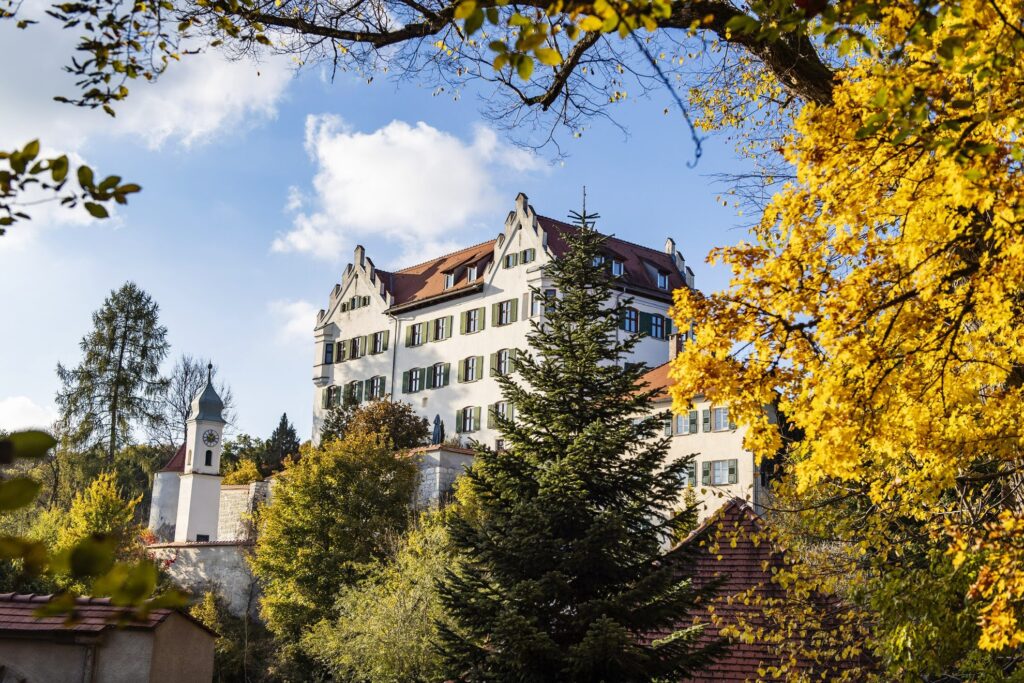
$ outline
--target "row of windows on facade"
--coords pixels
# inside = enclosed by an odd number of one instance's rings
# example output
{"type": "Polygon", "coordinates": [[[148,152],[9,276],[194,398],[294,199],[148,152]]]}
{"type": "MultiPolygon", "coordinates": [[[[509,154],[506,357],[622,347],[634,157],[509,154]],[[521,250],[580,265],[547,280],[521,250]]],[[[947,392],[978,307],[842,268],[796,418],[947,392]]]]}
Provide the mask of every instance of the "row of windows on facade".
{"type": "MultiPolygon", "coordinates": [[[[508,269],[521,265],[533,262],[536,258],[536,251],[533,247],[521,251],[508,253],[502,261],[504,268],[508,269]]],[[[449,289],[454,287],[459,278],[460,272],[456,270],[444,272],[444,289],[449,289]]],[[[472,282],[478,279],[481,273],[478,265],[471,265],[465,268],[467,282],[472,282]]]]}
{"type": "MultiPolygon", "coordinates": [[[[608,259],[602,255],[594,256],[593,265],[596,267],[607,265],[613,277],[623,277],[626,273],[625,265],[623,261],[615,258],[608,259]]],[[[669,290],[669,274],[662,271],[657,271],[656,275],[657,287],[663,290],[669,290]]]]}
{"type": "MultiPolygon", "coordinates": [[[[481,430],[481,406],[467,406],[457,410],[455,417],[456,432],[461,434],[475,432],[481,430]]],[[[514,419],[514,408],[512,404],[506,401],[500,401],[487,406],[487,425],[489,429],[499,428],[499,419],[510,421],[514,419]]],[[[501,449],[501,441],[496,448],[501,449]]]]}
{"type": "Polygon", "coordinates": [[[361,296],[352,296],[348,301],[341,303],[341,311],[344,312],[370,305],[370,296],[365,295],[361,296]]]}
{"type": "Polygon", "coordinates": [[[729,419],[729,412],[727,407],[715,407],[701,411],[692,410],[675,416],[674,425],[675,427],[673,431],[673,420],[664,420],[663,432],[665,436],[694,434],[700,431],[706,432],[714,432],[736,430],[736,424],[729,419]]]}
{"type": "Polygon", "coordinates": [[[624,331],[630,333],[642,333],[652,338],[664,340],[671,334],[672,320],[665,316],[655,313],[648,313],[632,308],[628,308],[623,311],[619,326],[624,331]]]}
{"type": "MultiPolygon", "coordinates": [[[[354,380],[342,386],[330,386],[325,389],[323,397],[323,408],[329,408],[335,406],[352,404],[384,397],[386,393],[386,377],[376,376],[365,380],[354,380]]],[[[440,362],[427,367],[410,369],[404,372],[402,378],[402,393],[416,393],[425,389],[441,388],[450,385],[450,363],[440,362]]],[[[465,383],[478,381],[485,376],[484,356],[471,356],[458,362],[458,382],[465,383]]],[[[518,352],[516,349],[502,349],[490,355],[490,376],[500,376],[509,374],[513,369],[513,362],[518,352]]]]}
{"type": "MultiPolygon", "coordinates": [[[[738,459],[707,460],[701,463],[701,485],[708,486],[722,486],[738,483],[738,459]]],[[[697,461],[691,461],[687,466],[684,476],[684,484],[692,488],[696,485],[696,475],[697,461]]]]}
{"type": "MultiPolygon", "coordinates": [[[[387,351],[389,347],[389,331],[385,330],[354,338],[325,344],[323,364],[332,364],[363,357],[367,354],[378,354],[387,351]]],[[[453,333],[454,316],[450,315],[410,325],[406,330],[405,346],[413,347],[450,338],[453,333]]],[[[519,310],[518,299],[511,299],[491,304],[491,321],[496,326],[504,326],[517,322],[519,310]]],[[[486,307],[481,307],[460,312],[460,334],[472,334],[485,329],[487,316],[486,307]]],[[[531,308],[531,316],[538,315],[543,307],[544,300],[555,297],[555,290],[549,289],[541,296],[534,296],[531,308]]],[[[524,303],[529,295],[523,294],[524,303]]]]}

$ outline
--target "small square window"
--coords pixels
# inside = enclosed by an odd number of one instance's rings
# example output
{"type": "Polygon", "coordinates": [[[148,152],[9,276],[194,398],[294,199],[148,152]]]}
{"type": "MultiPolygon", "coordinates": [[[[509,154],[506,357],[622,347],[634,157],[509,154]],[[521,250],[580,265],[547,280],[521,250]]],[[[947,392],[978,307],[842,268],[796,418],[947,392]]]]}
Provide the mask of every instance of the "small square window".
{"type": "Polygon", "coordinates": [[[467,270],[467,281],[475,281],[478,276],[478,266],[470,266],[467,270]]]}
{"type": "Polygon", "coordinates": [[[598,255],[593,257],[592,262],[593,267],[599,267],[603,265],[605,261],[604,256],[598,255]]]}
{"type": "Polygon", "coordinates": [[[667,290],[669,287],[669,277],[667,273],[658,272],[657,285],[659,289],[667,290]]]}
{"type": "Polygon", "coordinates": [[[611,271],[613,276],[618,277],[622,276],[624,273],[624,262],[617,260],[612,260],[612,266],[611,271]]]}
{"type": "Polygon", "coordinates": [[[209,542],[210,540],[210,535],[208,534],[197,534],[196,538],[196,542],[209,542]]]}
{"type": "Polygon", "coordinates": [[[444,273],[444,289],[449,289],[453,287],[455,282],[455,277],[454,273],[444,273]]]}

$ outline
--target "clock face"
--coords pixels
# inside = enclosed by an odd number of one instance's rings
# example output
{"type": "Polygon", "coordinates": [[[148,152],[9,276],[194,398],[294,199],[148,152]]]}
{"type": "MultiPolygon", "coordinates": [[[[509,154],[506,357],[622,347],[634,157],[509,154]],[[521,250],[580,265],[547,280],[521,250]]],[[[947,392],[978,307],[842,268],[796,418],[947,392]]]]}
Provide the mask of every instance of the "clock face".
{"type": "Polygon", "coordinates": [[[215,430],[210,429],[203,432],[203,442],[208,446],[215,446],[219,440],[219,436],[215,430]]]}

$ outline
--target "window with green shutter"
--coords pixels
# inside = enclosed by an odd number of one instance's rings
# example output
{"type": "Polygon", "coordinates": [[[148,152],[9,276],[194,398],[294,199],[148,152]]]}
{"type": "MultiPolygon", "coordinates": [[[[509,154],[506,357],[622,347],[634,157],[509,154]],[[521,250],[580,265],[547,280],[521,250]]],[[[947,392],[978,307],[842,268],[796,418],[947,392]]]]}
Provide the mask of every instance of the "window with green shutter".
{"type": "Polygon", "coordinates": [[[536,252],[535,248],[529,248],[523,250],[520,255],[520,259],[521,263],[526,264],[530,263],[534,261],[536,256],[536,252]]]}
{"type": "Polygon", "coordinates": [[[639,324],[638,329],[639,333],[651,336],[652,326],[652,315],[649,313],[640,311],[638,312],[639,318],[639,324]]]}
{"type": "Polygon", "coordinates": [[[685,482],[688,487],[693,488],[696,484],[696,462],[691,460],[687,465],[685,476],[685,482]]]}
{"type": "Polygon", "coordinates": [[[664,436],[672,436],[672,424],[671,419],[667,419],[663,421],[663,432],[664,436]]]}
{"type": "Polygon", "coordinates": [[[481,426],[481,408],[478,406],[472,408],[472,431],[478,431],[481,426]]]}
{"type": "Polygon", "coordinates": [[[702,431],[706,433],[711,431],[711,413],[710,409],[704,409],[702,412],[702,431]]]}
{"type": "Polygon", "coordinates": [[[518,265],[518,253],[510,253],[505,256],[504,263],[504,267],[507,269],[515,267],[518,265]]]}
{"type": "Polygon", "coordinates": [[[711,486],[711,462],[703,462],[702,465],[701,483],[705,486],[711,486]]]}
{"type": "Polygon", "coordinates": [[[738,460],[736,459],[727,460],[728,464],[728,484],[736,484],[738,481],[738,460]]]}
{"type": "Polygon", "coordinates": [[[411,381],[411,371],[403,371],[402,378],[402,393],[410,393],[411,381]]]}
{"type": "Polygon", "coordinates": [[[689,413],[689,433],[693,434],[698,432],[698,410],[690,410],[689,413]]]}

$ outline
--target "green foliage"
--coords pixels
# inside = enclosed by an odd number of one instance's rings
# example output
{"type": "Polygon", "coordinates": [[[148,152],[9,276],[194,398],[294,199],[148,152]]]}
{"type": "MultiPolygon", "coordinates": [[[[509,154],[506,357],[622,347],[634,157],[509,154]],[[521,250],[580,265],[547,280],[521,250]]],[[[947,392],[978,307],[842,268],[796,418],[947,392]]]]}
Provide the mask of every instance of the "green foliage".
{"type": "Polygon", "coordinates": [[[168,383],[159,374],[160,364],[167,353],[166,328],[159,323],[159,307],[149,295],[131,281],[108,296],[101,308],[92,315],[93,328],[80,342],[83,358],[75,368],[69,369],[58,363],[57,374],[63,386],[57,396],[62,422],[68,430],[72,441],[82,446],[103,448],[108,462],[112,464],[117,450],[130,442],[132,426],[150,424],[159,419],[159,403],[168,383]]]}
{"type": "Polygon", "coordinates": [[[328,413],[321,431],[321,441],[344,438],[347,433],[383,434],[396,449],[406,449],[424,445],[429,441],[430,426],[428,421],[417,414],[409,402],[378,399],[355,406],[334,407],[328,413]]]}
{"type": "Polygon", "coordinates": [[[258,467],[259,463],[265,460],[266,443],[262,439],[243,433],[224,442],[221,458],[221,466],[226,472],[236,468],[244,461],[248,460],[258,467]]]}
{"type": "Polygon", "coordinates": [[[238,462],[237,464],[227,471],[222,481],[223,485],[235,485],[246,484],[261,481],[263,477],[254,461],[246,459],[238,462]]]}
{"type": "Polygon", "coordinates": [[[293,425],[289,422],[286,414],[282,414],[278,425],[266,441],[262,460],[260,462],[260,470],[266,475],[280,470],[285,459],[299,454],[300,443],[293,425]]]}
{"type": "Polygon", "coordinates": [[[277,638],[285,664],[302,665],[299,642],[304,630],[331,615],[333,599],[345,588],[362,579],[375,561],[386,556],[388,539],[404,530],[408,523],[408,507],[416,487],[417,471],[414,461],[396,456],[380,435],[355,433],[340,441],[331,441],[318,448],[304,447],[299,460],[289,462],[276,484],[272,501],[259,514],[257,544],[250,564],[263,589],[261,615],[277,638]]]}
{"type": "Polygon", "coordinates": [[[0,150],[0,236],[5,235],[6,228],[19,220],[26,220],[31,217],[25,212],[25,194],[32,191],[43,193],[44,201],[59,201],[62,206],[74,208],[80,204],[93,218],[107,218],[110,211],[103,205],[113,202],[126,205],[128,195],[142,190],[137,184],[121,183],[120,176],[109,176],[96,183],[92,169],[85,165],[79,166],[75,173],[78,185],[77,189],[68,185],[71,166],[67,154],[48,158],[40,157],[40,141],[33,140],[20,149],[0,150]]]}
{"type": "Polygon", "coordinates": [[[437,624],[447,621],[438,596],[436,581],[454,561],[444,526],[443,511],[424,514],[397,546],[393,555],[373,568],[365,580],[342,590],[336,605],[337,618],[320,622],[303,637],[303,648],[332,672],[336,680],[372,681],[376,683],[431,683],[444,680],[440,655],[436,647],[437,624]]]}
{"type": "Polygon", "coordinates": [[[464,478],[473,503],[471,515],[455,511],[449,529],[460,563],[445,576],[440,595],[457,628],[440,627],[447,675],[475,680],[586,681],[647,681],[661,677],[678,679],[705,665],[714,651],[694,644],[701,627],[676,628],[697,599],[689,581],[679,576],[679,567],[661,562],[664,545],[674,534],[677,520],[670,512],[679,499],[686,461],[667,463],[668,440],[658,436],[664,415],[652,413],[652,392],[636,390],[645,368],[622,362],[640,340],[635,334],[619,338],[620,319],[631,300],[614,298],[609,273],[592,262],[602,251],[604,238],[587,227],[570,234],[568,255],[549,264],[546,273],[559,295],[544,298],[548,310],[542,323],[533,322],[528,338],[531,351],[516,358],[514,375],[499,378],[504,397],[515,406],[515,422],[496,417],[509,449],[497,452],[478,446],[476,465],[464,478]],[[638,639],[638,634],[672,634],[653,643],[638,639]]]}
{"type": "MultiPolygon", "coordinates": [[[[135,614],[143,616],[152,608],[182,605],[183,597],[178,591],[162,591],[157,595],[158,573],[152,562],[132,556],[138,547],[137,528],[132,519],[135,500],[124,501],[118,494],[113,474],[106,474],[78,496],[67,515],[54,507],[36,517],[30,534],[6,533],[0,536],[0,579],[8,589],[19,590],[41,586],[49,590],[44,574],[54,575],[65,589],[44,608],[48,614],[67,614],[74,608],[74,591],[89,585],[94,596],[110,596],[114,603],[124,607],[126,619],[135,614]]],[[[57,441],[41,432],[19,432],[0,438],[0,454],[8,466],[17,465],[19,460],[39,460],[57,441]]],[[[2,517],[4,532],[12,531],[2,517]]]]}
{"type": "Polygon", "coordinates": [[[265,628],[252,618],[234,616],[227,609],[222,599],[216,593],[208,591],[189,609],[190,615],[219,634],[215,644],[215,659],[214,682],[219,683],[253,683],[269,679],[266,675],[267,664],[271,656],[272,642],[265,628]]]}

